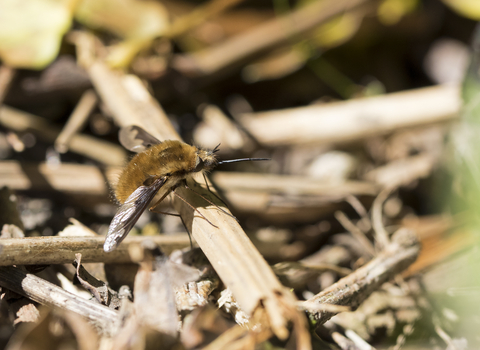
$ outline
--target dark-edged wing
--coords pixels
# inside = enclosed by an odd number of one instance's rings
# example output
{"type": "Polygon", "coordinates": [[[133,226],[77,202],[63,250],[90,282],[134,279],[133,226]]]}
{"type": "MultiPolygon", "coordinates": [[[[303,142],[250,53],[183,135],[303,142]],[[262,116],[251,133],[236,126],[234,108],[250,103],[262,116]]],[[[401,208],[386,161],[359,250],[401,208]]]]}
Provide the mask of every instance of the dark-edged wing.
{"type": "Polygon", "coordinates": [[[135,125],[132,125],[121,128],[119,132],[119,140],[123,147],[133,152],[139,153],[154,145],[161,143],[161,141],[156,138],[140,127],[135,125]]]}
{"type": "Polygon", "coordinates": [[[141,186],[136,189],[119,208],[110,225],[104,244],[104,252],[112,252],[118,245],[128,234],[159,190],[164,184],[168,178],[166,177],[156,179],[150,186],[141,186]]]}

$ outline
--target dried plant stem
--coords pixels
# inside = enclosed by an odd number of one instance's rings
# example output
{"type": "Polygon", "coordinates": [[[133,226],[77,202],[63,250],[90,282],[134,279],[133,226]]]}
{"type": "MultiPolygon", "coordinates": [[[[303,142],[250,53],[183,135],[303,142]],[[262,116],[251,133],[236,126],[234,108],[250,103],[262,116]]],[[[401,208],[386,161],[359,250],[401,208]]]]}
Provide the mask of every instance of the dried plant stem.
{"type": "Polygon", "coordinates": [[[187,74],[202,76],[203,75],[211,75],[237,65],[261,53],[266,52],[276,47],[286,43],[294,37],[310,30],[347,10],[353,9],[367,2],[369,0],[329,0],[327,1],[315,1],[294,11],[287,15],[273,19],[246,32],[232,38],[216,46],[189,55],[177,56],[173,62],[174,67],[187,74]]]}
{"type": "MultiPolygon", "coordinates": [[[[280,220],[277,222],[307,221],[317,217],[320,212],[331,212],[339,208],[337,203],[349,196],[375,196],[378,192],[378,186],[369,182],[355,181],[349,181],[339,184],[329,184],[305,177],[261,174],[215,172],[212,177],[216,186],[236,211],[236,213],[253,213],[269,220],[280,220]]],[[[114,187],[122,168],[116,167],[108,167],[105,171],[105,175],[96,166],[75,164],[61,164],[52,168],[44,163],[20,163],[16,161],[0,161],[0,186],[8,186],[15,190],[52,190],[85,196],[90,196],[96,200],[103,201],[107,198],[108,192],[105,177],[109,180],[110,184],[114,187]]]]}
{"type": "Polygon", "coordinates": [[[288,145],[317,143],[321,144],[349,142],[366,138],[373,135],[385,134],[398,129],[448,121],[457,117],[461,106],[460,89],[459,85],[440,85],[437,86],[378,96],[289,109],[239,115],[239,120],[248,132],[259,142],[270,147],[288,145]]]}
{"type": "Polygon", "coordinates": [[[5,65],[0,66],[0,105],[2,104],[15,75],[16,70],[15,69],[5,65]]]}
{"type": "MultiPolygon", "coordinates": [[[[9,129],[19,132],[25,132],[29,131],[35,133],[36,135],[49,143],[53,143],[60,133],[59,129],[48,123],[46,119],[6,106],[0,106],[0,124],[9,129]]],[[[110,165],[123,165],[126,158],[126,153],[124,149],[118,146],[91,136],[81,134],[77,134],[71,137],[69,150],[98,161],[103,164],[110,165]]]]}
{"type": "MultiPolygon", "coordinates": [[[[415,261],[420,251],[420,247],[414,233],[407,229],[401,229],[394,234],[390,244],[374,259],[348,276],[341,279],[336,283],[307,301],[314,303],[325,303],[339,305],[345,305],[354,308],[358,307],[373,291],[402,271],[415,261]]],[[[323,324],[335,314],[333,312],[311,311],[310,316],[319,324],[323,324]]]]}
{"type": "Polygon", "coordinates": [[[437,322],[435,325],[435,330],[436,332],[443,341],[447,344],[448,348],[449,349],[453,350],[457,350],[459,348],[457,347],[456,347],[454,342],[452,338],[443,330],[437,322]]]}
{"type": "Polygon", "coordinates": [[[307,301],[302,301],[298,303],[298,308],[301,310],[307,310],[310,312],[314,311],[312,310],[319,311],[325,311],[334,313],[347,312],[351,311],[350,307],[330,304],[325,304],[327,303],[322,304],[314,303],[307,301]]]}
{"type": "Polygon", "coordinates": [[[337,211],[334,215],[341,225],[353,235],[359,242],[363,247],[367,254],[373,257],[375,254],[375,250],[372,244],[363,231],[362,231],[354,224],[350,220],[343,212],[337,211]]]}
{"type": "Polygon", "coordinates": [[[356,346],[352,341],[345,337],[341,334],[337,332],[333,332],[331,335],[335,343],[343,350],[362,350],[356,346]]]}
{"type": "Polygon", "coordinates": [[[205,22],[205,20],[216,15],[217,15],[231,7],[233,7],[244,0],[211,0],[203,5],[197,6],[194,10],[187,14],[175,20],[171,26],[163,36],[170,37],[175,37],[183,34],[189,30],[200,24],[205,22]]]}
{"type": "Polygon", "coordinates": [[[59,153],[64,153],[68,150],[70,142],[73,136],[80,131],[87,121],[90,114],[95,107],[97,102],[97,96],[93,90],[87,90],[82,96],[76,107],[62,130],[55,141],[55,148],[59,153]]]}
{"type": "MultiPolygon", "coordinates": [[[[280,298],[284,298],[291,302],[295,301],[280,283],[264,259],[243,231],[237,221],[226,215],[197,196],[193,196],[185,189],[179,187],[177,191],[205,216],[209,221],[214,223],[218,228],[215,228],[202,218],[190,207],[179,201],[174,202],[175,208],[181,215],[188,229],[207,257],[225,285],[229,287],[242,308],[246,313],[251,314],[260,306],[260,301],[262,301],[267,313],[272,330],[281,338],[285,338],[288,334],[285,323],[289,316],[284,313],[282,306],[278,304],[280,298]]],[[[206,197],[224,210],[228,210],[223,204],[205,189],[195,183],[189,185],[197,192],[206,197]]]]}
{"type": "Polygon", "coordinates": [[[87,67],[87,71],[97,92],[119,126],[139,125],[160,140],[171,139],[180,140],[180,137],[168,119],[165,112],[158,103],[151,95],[141,80],[136,75],[127,75],[120,72],[113,71],[102,62],[95,62],[91,66],[87,67]]]}
{"type": "Polygon", "coordinates": [[[271,193],[286,193],[294,195],[327,196],[333,199],[342,199],[349,195],[374,195],[378,193],[379,188],[372,183],[359,181],[347,181],[336,184],[301,176],[289,176],[268,174],[248,173],[240,173],[215,171],[211,177],[213,183],[219,187],[226,190],[246,190],[250,191],[254,190],[271,193]]]}
{"type": "Polygon", "coordinates": [[[72,311],[86,318],[102,328],[107,333],[111,332],[113,326],[117,318],[117,312],[94,301],[86,300],[67,291],[32,274],[26,273],[19,268],[11,267],[0,267],[0,286],[8,289],[42,304],[72,311]]]}
{"type": "Polygon", "coordinates": [[[345,332],[345,334],[355,345],[358,349],[365,350],[376,350],[362,338],[352,330],[348,328],[345,332]]]}
{"type": "Polygon", "coordinates": [[[386,230],[383,223],[383,204],[386,200],[393,190],[393,188],[384,188],[376,198],[372,206],[372,225],[374,230],[374,234],[376,245],[379,249],[383,249],[389,244],[390,240],[389,234],[386,230]]]}
{"type": "Polygon", "coordinates": [[[273,268],[276,273],[280,274],[287,270],[293,269],[304,270],[309,270],[314,271],[318,273],[321,272],[330,271],[338,273],[341,276],[345,276],[351,273],[350,269],[342,267],[332,264],[321,263],[315,264],[310,264],[302,262],[282,262],[274,265],[273,268]]]}
{"type": "Polygon", "coordinates": [[[168,254],[174,250],[184,248],[190,245],[188,236],[185,234],[180,235],[166,235],[134,237],[129,237],[123,241],[115,251],[110,253],[105,253],[103,249],[104,236],[92,237],[60,237],[56,236],[48,237],[30,237],[22,238],[0,239],[0,245],[1,249],[0,258],[0,266],[21,265],[37,265],[60,264],[72,263],[75,259],[75,254],[82,253],[82,263],[92,262],[121,263],[132,262],[129,252],[130,245],[137,245],[146,240],[150,240],[154,242],[159,246],[168,254]]]}
{"type": "Polygon", "coordinates": [[[427,177],[431,174],[434,167],[438,160],[432,155],[425,152],[425,153],[398,160],[392,161],[385,165],[369,171],[364,177],[367,180],[374,182],[383,187],[398,187],[409,184],[416,180],[427,177]]]}
{"type": "Polygon", "coordinates": [[[88,165],[74,164],[63,164],[53,167],[48,166],[46,163],[21,163],[17,161],[2,161],[0,164],[0,186],[7,186],[15,190],[53,190],[63,192],[80,194],[84,196],[108,196],[108,191],[104,177],[98,167],[88,165]]]}

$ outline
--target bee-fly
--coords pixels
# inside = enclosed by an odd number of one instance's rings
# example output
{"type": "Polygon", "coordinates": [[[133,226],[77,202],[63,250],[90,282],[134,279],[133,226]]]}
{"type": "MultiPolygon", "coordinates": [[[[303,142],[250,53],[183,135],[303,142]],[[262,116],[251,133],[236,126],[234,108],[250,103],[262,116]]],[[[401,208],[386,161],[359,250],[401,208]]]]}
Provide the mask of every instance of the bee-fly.
{"type": "MultiPolygon", "coordinates": [[[[121,205],[111,222],[104,245],[104,250],[108,252],[113,251],[127,235],[157,193],[161,194],[160,199],[149,208],[153,210],[168,194],[173,193],[188,204],[184,199],[174,192],[176,188],[182,184],[186,186],[186,179],[193,174],[199,172],[207,172],[211,170],[218,164],[250,160],[269,160],[261,158],[248,158],[220,161],[216,159],[215,153],[219,151],[218,146],[211,150],[204,150],[179,141],[173,140],[160,141],[138,126],[130,126],[121,129],[119,137],[121,143],[125,148],[138,153],[131,160],[121,174],[115,191],[116,198],[121,205]]],[[[198,210],[194,208],[200,215],[206,219],[198,210]]]]}

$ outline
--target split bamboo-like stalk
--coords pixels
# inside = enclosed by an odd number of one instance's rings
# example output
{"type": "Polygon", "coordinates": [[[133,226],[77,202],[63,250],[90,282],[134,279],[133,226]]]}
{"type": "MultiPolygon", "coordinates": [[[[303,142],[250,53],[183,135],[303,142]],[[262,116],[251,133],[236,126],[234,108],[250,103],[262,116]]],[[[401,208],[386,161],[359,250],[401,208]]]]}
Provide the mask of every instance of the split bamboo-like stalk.
{"type": "MultiPolygon", "coordinates": [[[[45,119],[17,109],[5,106],[0,106],[0,124],[11,130],[18,132],[33,132],[39,137],[50,143],[54,142],[60,133],[60,129],[52,125],[45,119]]],[[[115,166],[124,164],[126,158],[126,154],[125,150],[118,146],[111,143],[88,135],[80,134],[76,134],[71,137],[69,145],[69,150],[76,153],[80,154],[95,160],[103,164],[115,166]]]]}
{"type": "Polygon", "coordinates": [[[303,144],[342,143],[364,139],[370,136],[385,134],[399,129],[449,121],[457,117],[461,107],[460,86],[454,85],[443,85],[377,96],[303,107],[239,115],[238,119],[247,131],[260,143],[270,147],[303,144]]]}
{"type": "Polygon", "coordinates": [[[91,90],[87,90],[82,96],[80,100],[72,113],[69,118],[67,122],[55,141],[55,149],[61,153],[65,153],[68,149],[69,144],[72,137],[81,130],[86,123],[92,111],[95,107],[98,99],[95,93],[91,90]]]}
{"type": "MultiPolygon", "coordinates": [[[[323,213],[328,213],[340,209],[339,202],[350,196],[375,196],[379,192],[379,187],[373,183],[361,181],[348,181],[336,184],[325,183],[324,181],[298,176],[275,175],[227,172],[213,172],[212,179],[216,186],[238,214],[254,214],[267,220],[274,220],[278,222],[296,222],[311,221],[323,213]]],[[[51,167],[44,163],[20,163],[16,161],[2,161],[0,165],[0,186],[7,186],[15,190],[46,190],[53,189],[59,192],[91,197],[91,201],[104,202],[108,197],[108,189],[105,178],[114,186],[118,178],[121,168],[117,167],[108,167],[104,174],[96,166],[76,164],[62,164],[51,167]]]]}
{"type": "MultiPolygon", "coordinates": [[[[230,289],[244,311],[251,315],[265,312],[270,324],[270,329],[280,338],[285,339],[288,335],[287,324],[290,319],[298,319],[294,295],[282,286],[267,263],[250,241],[238,223],[233,217],[221,212],[216,208],[205,210],[205,202],[192,192],[180,187],[177,192],[199,211],[209,220],[211,224],[194,212],[190,207],[176,198],[175,206],[195,239],[204,252],[223,281],[230,289]]],[[[152,123],[165,125],[161,130],[157,127],[145,128],[160,140],[169,139],[178,139],[179,137],[158,104],[150,95],[145,87],[141,84],[134,84],[135,90],[120,88],[129,77],[109,70],[103,63],[95,63],[87,69],[91,75],[94,86],[105,104],[120,125],[136,124],[145,127],[144,118],[146,110],[156,118],[152,123]],[[140,100],[135,96],[143,96],[140,100]],[[113,90],[117,93],[109,93],[113,90]]],[[[205,190],[193,182],[191,185],[197,193],[209,198],[221,208],[222,203],[205,190]]]]}
{"type": "Polygon", "coordinates": [[[313,30],[321,24],[345,12],[366,4],[368,0],[329,0],[327,1],[314,1],[288,14],[266,22],[213,47],[190,54],[176,56],[173,60],[173,66],[184,73],[199,76],[215,74],[236,66],[255,56],[282,45],[288,44],[292,37],[298,36],[313,30]]]}

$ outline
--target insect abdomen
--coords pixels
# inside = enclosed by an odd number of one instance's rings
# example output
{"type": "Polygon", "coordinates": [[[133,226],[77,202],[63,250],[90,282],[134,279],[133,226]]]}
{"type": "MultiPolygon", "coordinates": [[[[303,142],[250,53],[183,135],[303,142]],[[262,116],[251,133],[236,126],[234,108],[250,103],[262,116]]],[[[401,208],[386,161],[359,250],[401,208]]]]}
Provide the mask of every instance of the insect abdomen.
{"type": "Polygon", "coordinates": [[[196,147],[177,141],[168,140],[153,146],[143,152],[136,154],[127,165],[120,176],[115,192],[116,198],[122,205],[130,195],[139,187],[143,185],[148,185],[149,181],[159,177],[170,176],[182,177],[192,172],[195,167],[196,159],[196,147]]]}

